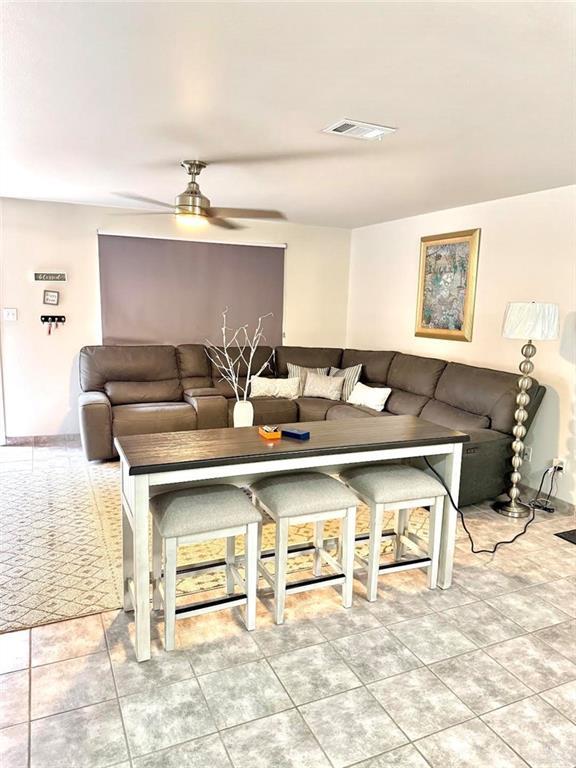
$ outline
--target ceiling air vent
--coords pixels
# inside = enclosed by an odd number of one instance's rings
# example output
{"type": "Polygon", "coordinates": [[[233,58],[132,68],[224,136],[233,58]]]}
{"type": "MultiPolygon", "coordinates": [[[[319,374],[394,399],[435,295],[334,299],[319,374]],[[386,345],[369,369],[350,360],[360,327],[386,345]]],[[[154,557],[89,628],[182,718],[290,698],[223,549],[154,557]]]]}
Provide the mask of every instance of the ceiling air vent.
{"type": "Polygon", "coordinates": [[[385,135],[396,132],[396,128],[369,123],[346,119],[344,119],[322,130],[322,132],[344,136],[357,139],[371,140],[380,139],[385,135]]]}

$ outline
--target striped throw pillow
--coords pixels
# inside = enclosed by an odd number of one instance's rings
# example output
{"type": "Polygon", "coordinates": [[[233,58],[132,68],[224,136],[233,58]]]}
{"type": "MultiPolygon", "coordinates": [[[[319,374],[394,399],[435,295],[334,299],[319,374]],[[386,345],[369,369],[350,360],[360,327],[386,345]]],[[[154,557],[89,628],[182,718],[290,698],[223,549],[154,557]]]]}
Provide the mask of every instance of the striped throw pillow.
{"type": "Polygon", "coordinates": [[[361,375],[362,364],[358,364],[344,369],[340,369],[332,367],[330,369],[329,375],[336,377],[344,377],[344,382],[341,398],[346,403],[361,375]]]}
{"type": "Polygon", "coordinates": [[[287,362],[288,378],[299,377],[300,381],[300,387],[299,396],[303,395],[306,379],[308,373],[314,373],[328,376],[329,369],[328,367],[320,368],[308,368],[287,362]]]}

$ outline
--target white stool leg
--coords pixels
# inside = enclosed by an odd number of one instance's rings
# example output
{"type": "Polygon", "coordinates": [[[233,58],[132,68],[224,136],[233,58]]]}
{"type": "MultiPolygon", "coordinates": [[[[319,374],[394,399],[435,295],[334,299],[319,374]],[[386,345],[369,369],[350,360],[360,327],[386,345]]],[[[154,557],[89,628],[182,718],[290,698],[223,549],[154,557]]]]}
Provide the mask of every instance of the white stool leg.
{"type": "Polygon", "coordinates": [[[154,521],[152,527],[152,566],[153,588],[153,610],[160,610],[162,606],[162,601],[160,587],[162,572],[162,562],[163,538],[154,521]]]}
{"type": "Polygon", "coordinates": [[[368,568],[367,591],[367,600],[371,602],[377,600],[377,593],[379,572],[381,544],[383,525],[383,505],[375,503],[371,504],[370,515],[370,526],[369,549],[368,568]]]}
{"type": "Polygon", "coordinates": [[[345,608],[350,608],[352,605],[353,587],[354,571],[356,515],[356,507],[350,507],[342,521],[342,555],[341,566],[345,577],[345,581],[342,586],[342,603],[345,608]]]}
{"type": "Polygon", "coordinates": [[[440,496],[435,498],[435,503],[430,507],[428,547],[429,555],[432,561],[428,569],[428,587],[435,590],[437,583],[442,525],[442,520],[444,504],[444,496],[440,496]]]}
{"type": "Polygon", "coordinates": [[[324,544],[324,521],[317,521],[314,525],[314,542],[315,550],[314,555],[313,576],[319,576],[322,574],[322,559],[320,551],[324,544]]]}
{"type": "Polygon", "coordinates": [[[407,527],[409,510],[407,509],[401,509],[395,512],[395,525],[396,537],[394,547],[394,560],[401,560],[403,553],[403,546],[401,542],[401,536],[404,535],[407,527]]]}
{"type": "Polygon", "coordinates": [[[258,572],[257,568],[258,546],[258,523],[249,523],[247,527],[245,539],[245,590],[247,598],[246,609],[246,626],[248,630],[254,630],[256,622],[256,608],[257,590],[258,572]]]}
{"type": "Polygon", "coordinates": [[[233,594],[235,589],[235,582],[231,570],[229,566],[235,565],[235,536],[230,536],[226,538],[226,554],[225,558],[226,564],[226,591],[228,595],[233,594]]]}
{"type": "Polygon", "coordinates": [[[279,519],[276,525],[275,550],[275,585],[274,589],[275,597],[275,620],[276,624],[282,624],[284,621],[284,611],[286,591],[287,555],[289,519],[279,519]]]}
{"type": "Polygon", "coordinates": [[[174,649],[175,643],[175,625],[176,595],[176,575],[177,553],[178,546],[176,538],[167,538],[164,542],[165,555],[164,570],[164,613],[165,635],[165,650],[170,651],[174,649]]]}

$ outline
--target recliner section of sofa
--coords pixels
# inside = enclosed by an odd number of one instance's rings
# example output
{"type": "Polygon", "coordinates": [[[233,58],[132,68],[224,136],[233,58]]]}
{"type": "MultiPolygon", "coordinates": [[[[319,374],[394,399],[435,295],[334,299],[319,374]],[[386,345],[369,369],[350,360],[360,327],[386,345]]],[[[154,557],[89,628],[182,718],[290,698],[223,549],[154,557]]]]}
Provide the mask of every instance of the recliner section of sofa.
{"type": "MultiPolygon", "coordinates": [[[[261,376],[287,376],[287,362],[309,367],[345,367],[362,364],[361,381],[369,386],[388,386],[393,390],[381,414],[364,407],[318,398],[300,397],[295,400],[268,398],[252,398],[255,424],[354,419],[409,414],[470,434],[470,440],[464,447],[461,492],[461,504],[474,503],[500,494],[505,488],[508,477],[518,375],[510,373],[391,351],[281,346],[275,349],[270,363],[265,364],[272,351],[269,346],[257,349],[254,364],[256,369],[264,366],[261,376]]],[[[80,380],[82,391],[79,401],[82,443],[88,460],[104,460],[116,457],[113,441],[116,436],[224,427],[232,425],[234,393],[208,358],[205,347],[198,343],[177,346],[98,346],[82,348],[80,355],[80,380]]],[[[528,428],[544,394],[545,388],[534,382],[530,394],[528,428]]],[[[245,385],[245,365],[241,371],[241,386],[245,385]]]]}

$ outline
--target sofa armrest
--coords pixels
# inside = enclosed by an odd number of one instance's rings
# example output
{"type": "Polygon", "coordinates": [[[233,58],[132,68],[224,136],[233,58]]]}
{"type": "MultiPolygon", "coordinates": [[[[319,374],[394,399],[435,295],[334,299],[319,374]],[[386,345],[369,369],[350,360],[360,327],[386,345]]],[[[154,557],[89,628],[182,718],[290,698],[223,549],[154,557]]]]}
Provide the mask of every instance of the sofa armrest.
{"type": "Polygon", "coordinates": [[[228,403],[225,397],[215,394],[215,389],[203,388],[201,389],[189,389],[184,392],[184,400],[188,403],[195,409],[197,416],[197,429],[201,429],[220,428],[228,426],[228,403]],[[191,395],[192,392],[201,392],[202,394],[191,395]]]}
{"type": "Polygon", "coordinates": [[[90,391],[79,394],[79,414],[81,441],[85,455],[88,460],[104,460],[114,458],[116,454],[113,445],[112,422],[112,409],[109,399],[103,392],[95,391],[90,391]]]}
{"type": "Polygon", "coordinates": [[[206,397],[217,396],[221,394],[215,387],[195,387],[193,388],[189,388],[184,391],[183,395],[186,402],[190,402],[190,398],[206,397]]]}

